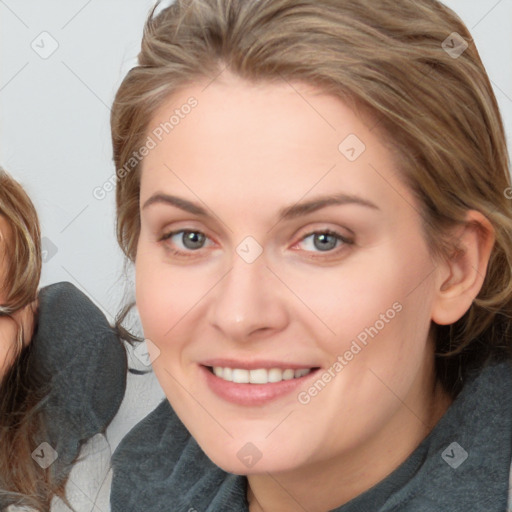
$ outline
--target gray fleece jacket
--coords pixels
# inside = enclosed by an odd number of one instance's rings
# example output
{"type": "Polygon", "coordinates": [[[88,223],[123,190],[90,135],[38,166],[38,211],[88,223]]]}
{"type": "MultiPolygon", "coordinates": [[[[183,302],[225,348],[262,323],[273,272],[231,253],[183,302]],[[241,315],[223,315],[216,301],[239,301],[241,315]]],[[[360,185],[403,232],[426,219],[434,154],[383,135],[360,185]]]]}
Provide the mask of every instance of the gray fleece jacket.
{"type": "MultiPolygon", "coordinates": [[[[42,469],[48,468],[58,480],[68,477],[81,448],[88,439],[104,431],[117,412],[125,391],[127,362],[125,349],[101,312],[88,297],[71,284],[63,282],[46,287],[40,291],[36,330],[30,345],[29,371],[37,372],[48,388],[46,396],[40,406],[46,422],[46,432],[41,434],[40,439],[43,444],[34,447],[33,460],[27,460],[27,464],[39,463],[42,469]]],[[[14,502],[0,495],[0,510],[14,502]]]]}

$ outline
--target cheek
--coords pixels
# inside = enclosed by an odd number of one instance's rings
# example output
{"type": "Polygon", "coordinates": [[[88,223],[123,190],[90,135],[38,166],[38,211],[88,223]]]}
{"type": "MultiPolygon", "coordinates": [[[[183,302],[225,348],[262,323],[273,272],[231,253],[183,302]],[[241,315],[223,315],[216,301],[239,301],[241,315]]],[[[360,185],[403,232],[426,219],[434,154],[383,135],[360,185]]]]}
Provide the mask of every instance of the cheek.
{"type": "Polygon", "coordinates": [[[202,301],[209,288],[208,281],[205,277],[204,271],[166,264],[164,251],[153,246],[146,250],[138,251],[135,267],[136,271],[136,303],[143,327],[145,336],[150,339],[158,340],[159,344],[165,344],[162,350],[171,345],[166,340],[173,340],[173,347],[178,341],[174,335],[179,326],[186,324],[201,311],[202,301]]]}
{"type": "Polygon", "coordinates": [[[356,258],[346,260],[345,264],[333,269],[317,269],[301,280],[299,274],[289,275],[291,286],[307,308],[303,308],[305,323],[333,362],[344,353],[350,361],[357,359],[361,366],[377,365],[386,370],[401,364],[411,356],[418,358],[424,349],[430,323],[430,310],[432,291],[431,280],[427,278],[434,268],[426,250],[422,251],[421,244],[413,244],[409,246],[386,244],[365,252],[356,258]]]}
{"type": "MultiPolygon", "coordinates": [[[[418,264],[403,265],[392,257],[391,251],[375,251],[375,254],[368,254],[354,258],[338,267],[314,269],[306,273],[289,274],[288,281],[298,297],[323,326],[325,331],[338,336],[353,336],[376,321],[391,308],[395,302],[400,301],[414,288],[414,280],[421,272],[418,264]],[[417,272],[412,268],[418,268],[417,272]]],[[[393,310],[389,313],[393,317],[393,310]]]]}
{"type": "MultiPolygon", "coordinates": [[[[344,347],[349,357],[351,352],[361,349],[353,359],[357,364],[350,363],[346,377],[351,376],[351,382],[355,384],[362,399],[379,407],[388,402],[390,411],[397,397],[405,397],[429,356],[428,334],[431,323],[431,308],[433,297],[433,282],[430,277],[433,267],[427,251],[422,251],[419,243],[416,249],[389,250],[385,259],[381,260],[381,265],[376,265],[359,280],[355,279],[347,282],[354,306],[350,310],[350,315],[344,314],[343,321],[351,327],[348,337],[342,341],[350,346],[344,347]],[[357,290],[357,282],[363,283],[367,288],[357,290]],[[395,392],[389,393],[388,386],[395,392]]],[[[343,327],[339,321],[339,329],[343,327]]]]}
{"type": "Polygon", "coordinates": [[[176,321],[180,312],[180,303],[177,299],[176,286],[172,281],[168,271],[156,262],[154,257],[149,253],[139,252],[136,261],[136,302],[146,338],[160,341],[164,339],[165,333],[169,331],[176,321]]]}

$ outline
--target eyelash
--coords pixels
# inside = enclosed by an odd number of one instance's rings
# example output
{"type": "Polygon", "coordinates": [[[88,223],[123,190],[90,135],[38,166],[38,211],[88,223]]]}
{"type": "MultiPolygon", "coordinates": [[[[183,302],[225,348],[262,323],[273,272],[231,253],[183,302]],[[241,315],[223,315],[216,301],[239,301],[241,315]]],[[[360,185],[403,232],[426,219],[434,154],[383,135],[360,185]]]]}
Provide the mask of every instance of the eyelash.
{"type": "MultiPolygon", "coordinates": [[[[328,251],[305,251],[307,252],[323,254],[323,253],[329,257],[336,254],[346,246],[354,245],[354,240],[348,238],[333,230],[326,229],[324,230],[319,230],[313,231],[303,236],[293,247],[294,247],[303,242],[310,237],[316,235],[327,235],[334,236],[337,240],[337,242],[342,242],[341,247],[338,246],[328,251]]],[[[180,250],[170,247],[167,241],[177,234],[194,233],[202,235],[208,240],[211,240],[204,233],[198,230],[182,229],[165,233],[158,241],[165,244],[168,251],[173,255],[189,258],[194,257],[192,254],[199,251],[202,247],[196,250],[191,249],[185,250],[180,250]]],[[[314,258],[323,257],[321,256],[310,256],[314,258]]]]}

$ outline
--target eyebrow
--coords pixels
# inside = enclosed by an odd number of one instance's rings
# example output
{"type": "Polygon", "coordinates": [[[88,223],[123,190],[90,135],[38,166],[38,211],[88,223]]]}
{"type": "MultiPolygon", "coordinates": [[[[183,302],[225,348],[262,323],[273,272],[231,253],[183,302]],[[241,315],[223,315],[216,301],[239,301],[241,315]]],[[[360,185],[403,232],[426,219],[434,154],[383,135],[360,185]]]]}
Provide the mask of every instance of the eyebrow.
{"type": "MultiPolygon", "coordinates": [[[[279,211],[278,216],[279,221],[286,220],[290,220],[316,211],[329,206],[338,205],[357,205],[376,210],[381,210],[378,206],[370,201],[355,195],[340,193],[321,196],[305,202],[300,202],[284,208],[279,211]]],[[[198,204],[177,196],[161,193],[156,193],[145,202],[142,208],[142,210],[154,204],[164,204],[173,206],[192,214],[200,216],[209,216],[207,210],[198,204]]]]}

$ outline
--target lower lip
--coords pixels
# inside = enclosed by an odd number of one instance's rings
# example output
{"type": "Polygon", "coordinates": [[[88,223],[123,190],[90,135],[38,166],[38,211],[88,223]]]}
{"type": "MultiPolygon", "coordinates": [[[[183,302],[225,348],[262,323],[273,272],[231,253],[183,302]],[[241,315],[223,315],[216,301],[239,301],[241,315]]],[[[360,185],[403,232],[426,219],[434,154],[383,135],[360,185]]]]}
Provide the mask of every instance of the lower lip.
{"type": "Polygon", "coordinates": [[[264,405],[272,401],[296,391],[300,387],[304,385],[305,381],[315,374],[319,369],[312,370],[309,374],[299,378],[295,378],[274,383],[262,384],[242,384],[227,381],[216,376],[206,367],[201,365],[200,368],[205,377],[208,386],[219,397],[227,401],[238,405],[249,406],[255,406],[264,405]]]}

